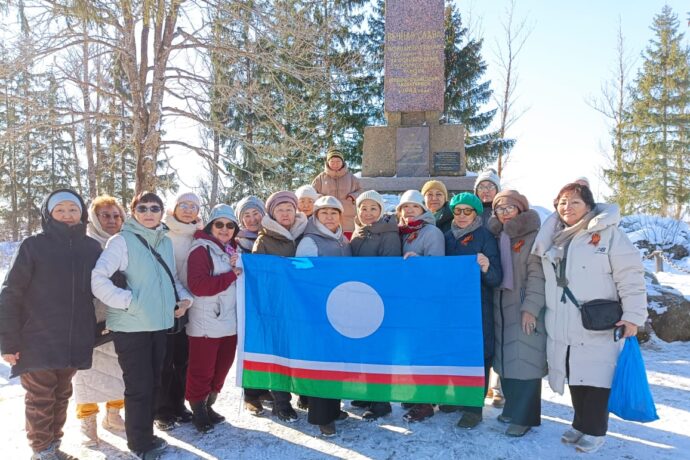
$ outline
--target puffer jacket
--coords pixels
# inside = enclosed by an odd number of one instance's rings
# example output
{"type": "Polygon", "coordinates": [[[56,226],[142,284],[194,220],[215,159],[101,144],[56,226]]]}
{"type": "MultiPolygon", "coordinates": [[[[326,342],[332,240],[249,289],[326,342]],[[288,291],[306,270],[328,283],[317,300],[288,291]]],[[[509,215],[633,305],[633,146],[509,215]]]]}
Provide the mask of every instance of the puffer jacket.
{"type": "Polygon", "coordinates": [[[449,202],[446,202],[439,210],[433,213],[436,221],[436,226],[444,233],[450,230],[453,219],[454,218],[453,213],[449,206],[449,202]]]}
{"type": "Polygon", "coordinates": [[[232,269],[230,261],[230,256],[218,240],[204,231],[200,230],[195,233],[187,264],[189,289],[195,297],[194,305],[188,311],[189,321],[185,328],[188,336],[196,337],[219,338],[237,334],[236,289],[236,276],[232,269]]]}
{"type": "Polygon", "coordinates": [[[168,227],[168,231],[166,235],[172,242],[173,250],[178,278],[184,287],[188,287],[186,275],[187,275],[186,262],[188,253],[193,241],[195,232],[202,229],[203,227],[200,221],[186,224],[179,221],[173,215],[166,213],[163,219],[163,223],[168,227]]]}
{"type": "Polygon", "coordinates": [[[155,229],[146,228],[131,217],[125,221],[121,232],[111,238],[93,270],[91,278],[91,286],[96,297],[108,306],[106,324],[109,330],[121,332],[136,332],[165,330],[172,327],[174,310],[176,304],[175,293],[168,274],[154,256],[135,235],[141,235],[153,249],[159,253],[173,274],[175,286],[180,298],[193,301],[192,297],[178,279],[171,240],[166,236],[167,230],[162,224],[155,229]],[[127,282],[126,290],[115,286],[109,278],[118,270],[124,272],[127,282]]]}
{"type": "Polygon", "coordinates": [[[303,213],[297,212],[295,221],[289,231],[266,214],[262,219],[262,228],[252,250],[253,254],[264,254],[281,256],[286,257],[294,257],[297,246],[299,241],[302,236],[307,225],[308,219],[303,213]]]}
{"type": "Polygon", "coordinates": [[[310,217],[302,239],[297,247],[296,256],[301,257],[320,257],[351,256],[352,252],[349,242],[344,236],[342,227],[338,228],[335,233],[331,231],[313,217],[310,217]]]}
{"type": "Polygon", "coordinates": [[[413,252],[420,256],[445,256],[445,250],[444,235],[436,225],[436,220],[431,212],[427,211],[416,219],[423,220],[426,224],[415,234],[405,234],[401,235],[402,247],[402,253],[405,254],[409,252],[413,252]]]}
{"type": "Polygon", "coordinates": [[[485,227],[481,226],[475,230],[465,235],[458,240],[453,234],[452,228],[445,235],[445,254],[449,256],[468,255],[474,256],[479,253],[484,254],[489,260],[489,270],[485,273],[481,272],[481,300],[484,348],[484,359],[490,359],[494,353],[493,291],[502,282],[502,272],[496,239],[485,227]]]}
{"type": "Polygon", "coordinates": [[[343,232],[352,232],[354,229],[354,218],[356,214],[354,201],[363,191],[358,179],[349,171],[345,164],[339,171],[333,171],[326,165],[325,170],[316,177],[311,184],[319,194],[324,195],[334,196],[342,203],[344,210],[342,217],[343,232]],[[352,196],[352,200],[347,198],[352,196]]]}
{"type": "MultiPolygon", "coordinates": [[[[647,299],[643,268],[639,252],[619,228],[620,214],[618,206],[610,204],[597,204],[597,213],[587,226],[573,237],[567,251],[565,272],[569,288],[580,304],[595,299],[621,300],[623,312],[622,319],[639,326],[643,325],[647,316],[647,299]]],[[[557,286],[553,252],[550,251],[560,220],[555,212],[544,223],[536,238],[532,253],[541,258],[545,281],[547,349],[550,388],[559,393],[563,394],[566,377],[566,357],[569,351],[569,384],[610,388],[617,361],[624,341],[614,342],[612,331],[591,331],[583,328],[579,309],[566,297],[562,303],[563,288],[557,286]]]]}
{"type": "Polygon", "coordinates": [[[513,278],[513,290],[495,288],[494,295],[495,348],[494,361],[494,368],[499,375],[505,378],[522,380],[539,379],[546,375],[546,333],[544,325],[544,276],[541,265],[541,260],[530,252],[541,224],[540,217],[535,210],[527,210],[509,221],[504,225],[494,216],[489,220],[488,229],[496,236],[500,254],[500,234],[504,230],[510,239],[510,257],[512,262],[513,278]],[[530,335],[525,334],[522,327],[522,312],[528,312],[537,318],[536,332],[530,335]]]}
{"type": "Polygon", "coordinates": [[[350,241],[351,248],[353,256],[365,257],[384,256],[401,256],[402,252],[401,244],[396,219],[394,215],[382,215],[378,221],[370,225],[364,225],[359,221],[359,217],[355,217],[355,230],[350,241]]]}
{"type": "Polygon", "coordinates": [[[20,358],[10,371],[12,377],[35,370],[68,368],[85,369],[91,367],[96,324],[92,291],[90,285],[90,274],[101,252],[99,243],[86,236],[87,210],[85,203],[81,202],[82,210],[81,223],[70,227],[53,219],[47,209],[47,202],[53,194],[66,190],[57,190],[46,197],[41,209],[41,223],[43,231],[22,241],[7,273],[0,292],[0,347],[2,354],[20,353],[20,358]]]}

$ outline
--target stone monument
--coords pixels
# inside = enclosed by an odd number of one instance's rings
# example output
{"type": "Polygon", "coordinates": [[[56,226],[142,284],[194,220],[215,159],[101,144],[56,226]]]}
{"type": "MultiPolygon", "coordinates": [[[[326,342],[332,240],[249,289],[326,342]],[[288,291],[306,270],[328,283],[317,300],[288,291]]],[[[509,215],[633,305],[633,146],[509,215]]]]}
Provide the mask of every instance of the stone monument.
{"type": "Polygon", "coordinates": [[[384,105],[387,126],[365,127],[361,181],[364,188],[387,192],[400,192],[410,189],[420,189],[424,183],[432,178],[440,180],[452,191],[472,190],[475,177],[465,177],[464,126],[439,124],[444,108],[445,71],[444,46],[444,0],[386,0],[385,29],[385,72],[384,105]]]}

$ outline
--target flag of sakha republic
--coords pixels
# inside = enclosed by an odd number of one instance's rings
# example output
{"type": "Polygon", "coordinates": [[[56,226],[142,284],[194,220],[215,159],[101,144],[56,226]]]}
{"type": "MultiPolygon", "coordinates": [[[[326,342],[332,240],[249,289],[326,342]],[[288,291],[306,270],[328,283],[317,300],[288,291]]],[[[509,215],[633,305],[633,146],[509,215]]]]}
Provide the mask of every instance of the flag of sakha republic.
{"type": "Polygon", "coordinates": [[[482,407],[484,399],[483,346],[479,267],[474,256],[440,257],[412,257],[405,260],[398,257],[340,257],[294,258],[243,254],[244,273],[238,281],[238,383],[245,388],[259,388],[293,392],[303,395],[357,400],[415,402],[476,406],[482,407]]]}

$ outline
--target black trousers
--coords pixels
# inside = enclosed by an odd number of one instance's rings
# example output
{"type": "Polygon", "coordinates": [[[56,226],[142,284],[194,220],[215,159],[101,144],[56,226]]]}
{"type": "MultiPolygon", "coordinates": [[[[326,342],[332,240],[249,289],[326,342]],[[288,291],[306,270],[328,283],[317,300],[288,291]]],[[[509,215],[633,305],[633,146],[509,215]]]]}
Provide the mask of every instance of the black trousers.
{"type": "Polygon", "coordinates": [[[153,441],[153,427],[155,404],[161,381],[161,372],[166,350],[166,331],[154,331],[152,332],[113,332],[113,340],[119,363],[122,369],[125,388],[125,428],[128,446],[131,451],[145,451],[150,449],[153,441]]]}
{"type": "Polygon", "coordinates": [[[244,388],[244,400],[247,401],[253,401],[257,400],[263,395],[270,393],[269,390],[264,389],[244,388]]]}
{"type": "Polygon", "coordinates": [[[185,399],[185,391],[186,377],[188,362],[188,338],[184,330],[176,334],[166,334],[166,351],[161,378],[161,387],[158,397],[155,418],[170,418],[175,416],[184,407],[185,399]]]}
{"type": "Polygon", "coordinates": [[[511,418],[513,424],[525,426],[539,426],[541,423],[541,379],[518,380],[518,379],[501,378],[501,385],[505,398],[505,405],[503,409],[503,416],[511,418]]]}
{"type": "Polygon", "coordinates": [[[319,425],[326,425],[336,420],[340,413],[340,407],[341,399],[336,399],[324,398],[309,396],[308,421],[310,424],[319,425]]]}
{"type": "MultiPolygon", "coordinates": [[[[484,378],[485,376],[484,385],[484,390],[483,395],[486,395],[487,393],[489,382],[489,376],[490,370],[492,365],[493,357],[484,357],[484,378]]],[[[483,410],[483,403],[482,407],[466,406],[459,406],[459,410],[464,412],[473,413],[481,415],[483,410]]]]}
{"type": "Polygon", "coordinates": [[[569,385],[572,404],[574,409],[573,428],[583,433],[593,436],[603,436],[607,434],[609,413],[608,408],[608,403],[610,392],[610,388],[604,388],[588,386],[569,385]]]}

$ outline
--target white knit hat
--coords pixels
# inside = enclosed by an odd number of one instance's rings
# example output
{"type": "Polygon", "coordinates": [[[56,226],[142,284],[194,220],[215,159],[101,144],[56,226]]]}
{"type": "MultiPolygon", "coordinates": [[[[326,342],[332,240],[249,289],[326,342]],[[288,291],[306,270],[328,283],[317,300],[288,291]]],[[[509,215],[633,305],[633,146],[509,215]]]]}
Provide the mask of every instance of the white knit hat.
{"type": "Polygon", "coordinates": [[[312,185],[303,185],[296,189],[295,193],[298,199],[305,198],[310,198],[315,201],[321,196],[312,185]]]}
{"type": "Polygon", "coordinates": [[[490,168],[481,172],[477,177],[475,181],[474,188],[474,193],[477,194],[477,188],[481,182],[486,181],[492,182],[496,186],[497,192],[501,191],[500,179],[495,170],[490,168]]]}
{"type": "Polygon", "coordinates": [[[342,213],[345,212],[341,202],[336,198],[332,196],[324,195],[317,199],[314,204],[314,208],[313,215],[315,216],[320,209],[329,208],[333,208],[338,210],[342,213]]]}
{"type": "Polygon", "coordinates": [[[416,190],[408,190],[402,194],[399,204],[396,207],[396,211],[399,212],[401,208],[404,204],[411,203],[419,205],[425,212],[429,211],[425,204],[424,198],[420,191],[416,190]]]}
{"type": "Polygon", "coordinates": [[[356,208],[359,208],[361,204],[364,200],[371,200],[378,204],[382,212],[385,209],[383,197],[377,192],[373,190],[369,190],[362,193],[357,197],[356,202],[356,208]]]}

